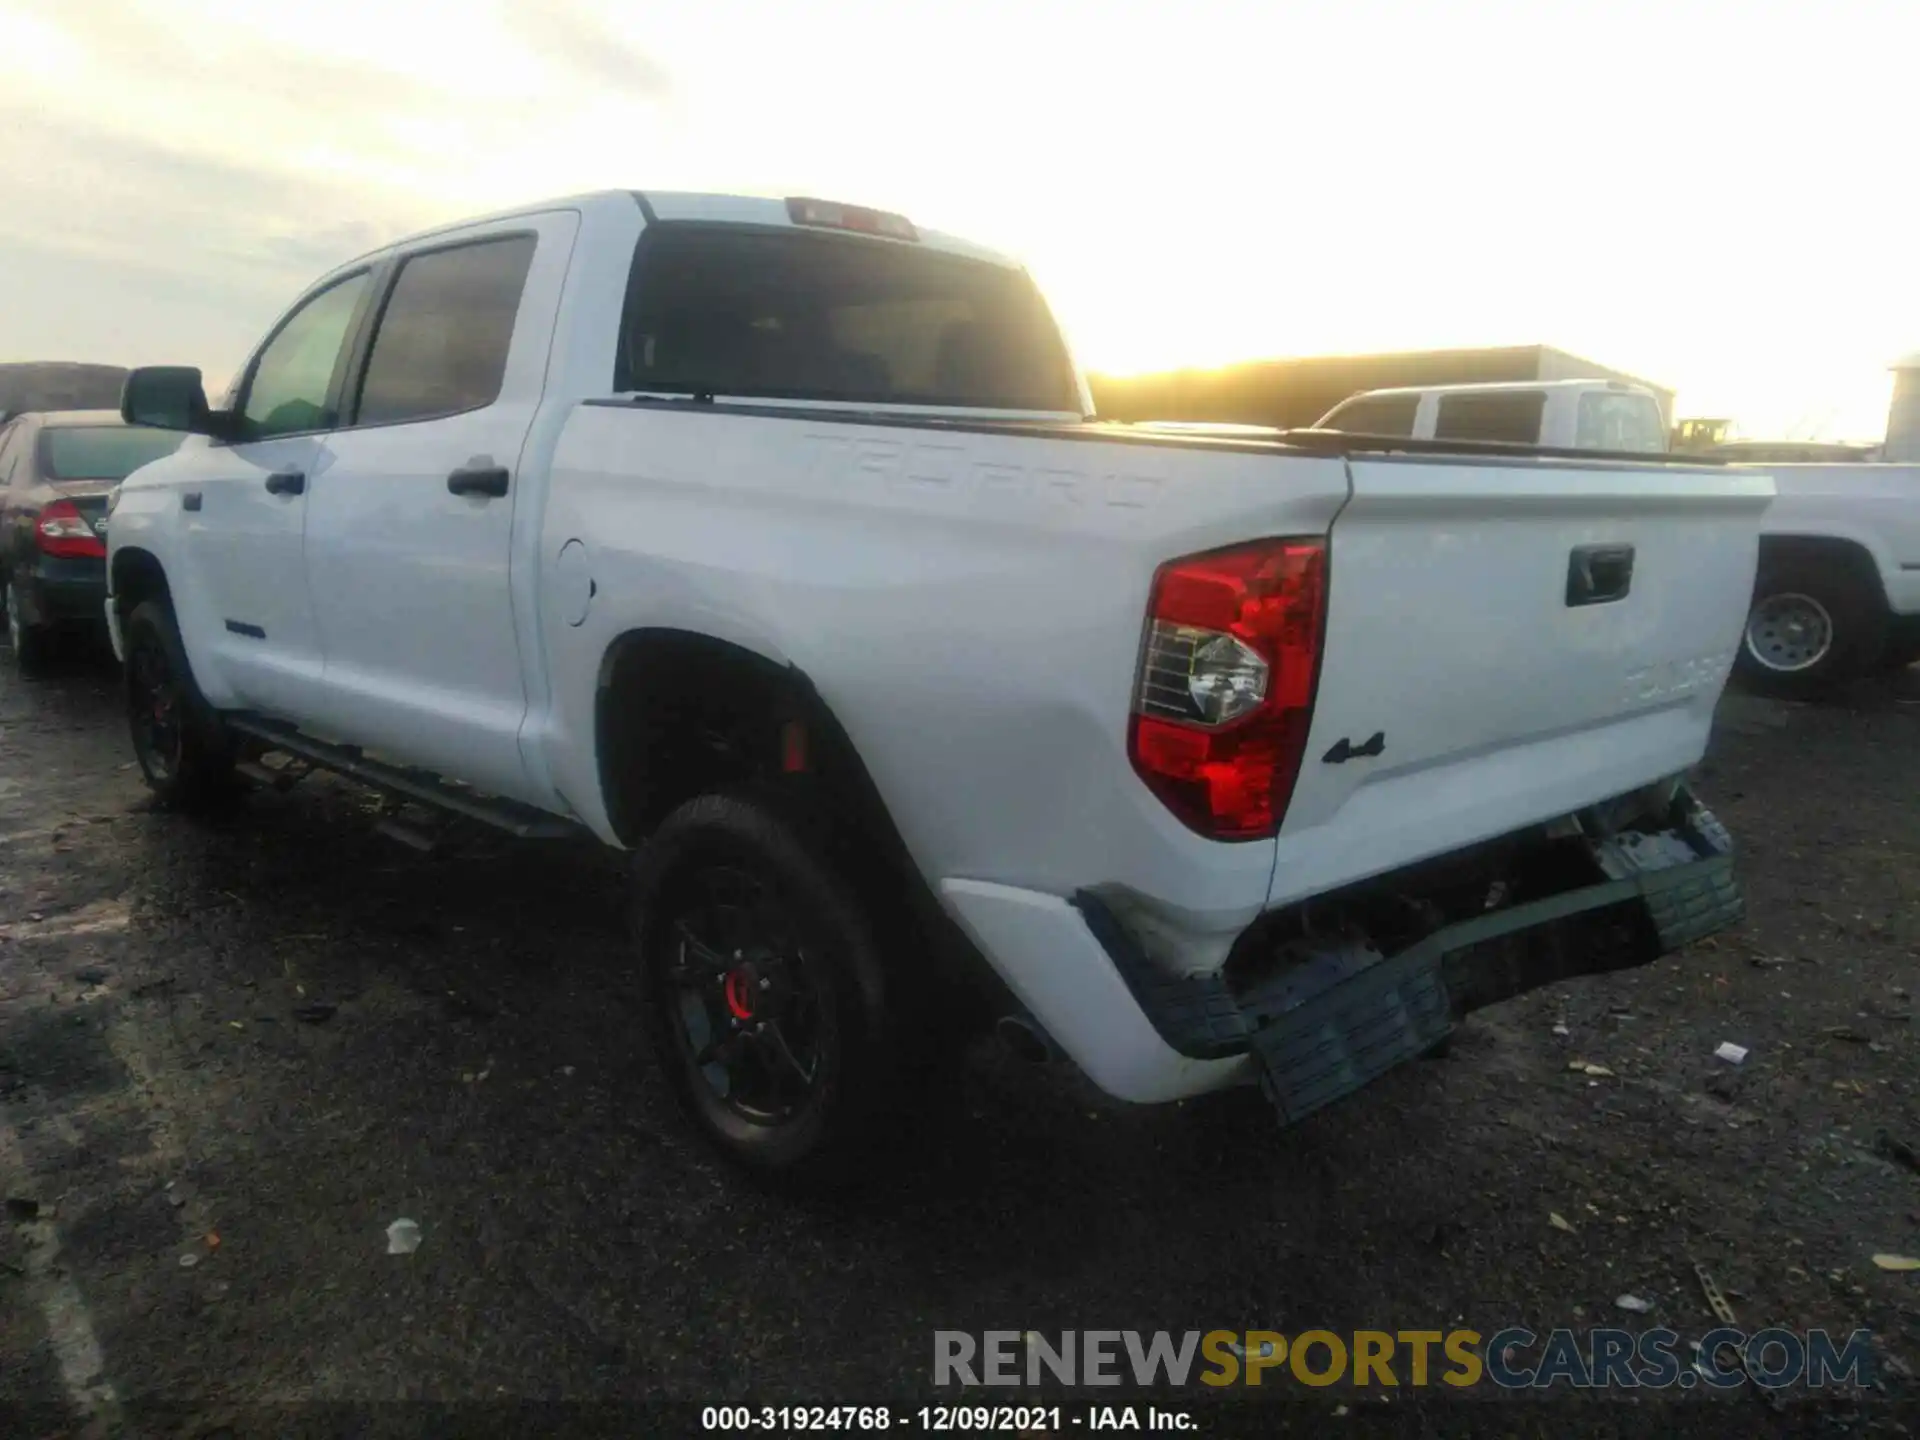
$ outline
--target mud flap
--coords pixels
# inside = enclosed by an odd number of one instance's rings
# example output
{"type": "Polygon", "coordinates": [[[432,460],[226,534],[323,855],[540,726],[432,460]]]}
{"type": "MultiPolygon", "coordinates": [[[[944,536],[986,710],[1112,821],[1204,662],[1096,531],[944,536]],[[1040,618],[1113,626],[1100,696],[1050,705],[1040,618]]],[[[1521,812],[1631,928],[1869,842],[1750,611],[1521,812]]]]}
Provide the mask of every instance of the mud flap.
{"type": "Polygon", "coordinates": [[[1154,965],[1102,906],[1083,897],[1082,910],[1159,1032],[1175,1048],[1200,1059],[1249,1052],[1255,1057],[1261,1087],[1289,1126],[1441,1043],[1466,1013],[1558,981],[1641,965],[1739,921],[1744,908],[1727,833],[1696,801],[1682,797],[1668,831],[1615,835],[1588,845],[1603,882],[1454,924],[1389,957],[1360,942],[1328,947],[1286,964],[1254,985],[1236,992],[1218,975],[1171,977],[1154,965]]]}

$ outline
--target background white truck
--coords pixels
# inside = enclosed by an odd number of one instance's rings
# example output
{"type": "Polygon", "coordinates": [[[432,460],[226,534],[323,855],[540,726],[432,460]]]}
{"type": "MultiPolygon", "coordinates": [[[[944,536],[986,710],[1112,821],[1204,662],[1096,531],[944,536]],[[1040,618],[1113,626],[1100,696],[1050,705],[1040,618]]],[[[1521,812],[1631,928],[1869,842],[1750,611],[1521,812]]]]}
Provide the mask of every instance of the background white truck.
{"type": "MultiPolygon", "coordinates": [[[[1838,463],[1783,464],[1791,443],[1726,442],[1693,457],[1697,462],[1759,465],[1774,477],[1778,497],[1763,517],[1760,563],[1736,672],[1754,689],[1789,697],[1814,698],[1860,676],[1904,667],[1920,659],[1920,466],[1855,463],[1863,447],[1832,446],[1838,463]]],[[[1367,391],[1345,400],[1316,422],[1316,429],[1411,439],[1491,441],[1555,449],[1621,452],[1664,450],[1667,436],[1656,397],[1648,389],[1619,382],[1578,380],[1564,382],[1472,384],[1367,391]]]]}
{"type": "Polygon", "coordinates": [[[815,1176],[852,1154],[904,1068],[970,1015],[1008,1019],[1121,1099],[1153,1103],[1256,1080],[1291,1121],[1443,1041],[1457,1015],[1558,978],[1644,962],[1728,923],[1741,909],[1727,837],[1686,790],[1739,638],[1770,481],[1725,470],[1319,435],[1299,442],[1103,425],[1040,296],[1017,264],[884,213],[825,203],[615,192],[538,206],[418,236],[340,268],[277,323],[217,410],[190,369],[141,369],[127,381],[126,416],[194,432],[176,455],[129,477],[111,512],[109,619],[125,662],[135,754],[163,801],[211,804],[239,777],[278,787],[312,764],[530,836],[581,833],[636,852],[636,966],[661,1067],[688,1112],[723,1151],[763,1175],[815,1176]]]}
{"type": "Polygon", "coordinates": [[[1645,387],[1619,381],[1569,380],[1565,381],[1475,383],[1370,390],[1346,399],[1316,422],[1315,428],[1384,436],[1519,444],[1555,449],[1654,454],[1669,449],[1668,429],[1657,396],[1645,387]]]}
{"type": "Polygon", "coordinates": [[[1814,698],[1860,676],[1903,668],[1920,659],[1920,465],[1841,463],[1818,465],[1767,465],[1778,495],[1764,517],[1756,584],[1738,669],[1742,677],[1758,689],[1790,697],[1814,698]]]}

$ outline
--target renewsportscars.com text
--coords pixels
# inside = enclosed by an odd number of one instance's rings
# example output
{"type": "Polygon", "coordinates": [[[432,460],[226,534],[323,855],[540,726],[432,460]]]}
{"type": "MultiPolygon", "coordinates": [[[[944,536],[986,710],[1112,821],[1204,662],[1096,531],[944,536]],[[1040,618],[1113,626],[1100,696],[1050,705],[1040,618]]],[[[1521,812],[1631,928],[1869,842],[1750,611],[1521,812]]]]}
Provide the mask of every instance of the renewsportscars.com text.
{"type": "Polygon", "coordinates": [[[1149,1332],[1094,1330],[1046,1335],[1032,1331],[935,1332],[935,1386],[1153,1386],[1285,1384],[1472,1388],[1486,1383],[1505,1389],[1732,1388],[1751,1383],[1768,1389],[1873,1383],[1871,1332],[1859,1330],[1837,1337],[1824,1331],[1714,1329],[1692,1341],[1665,1327],[1636,1332],[1616,1327],[1541,1332],[1513,1326],[1485,1336],[1474,1330],[1306,1331],[1291,1335],[1269,1331],[1149,1332]]]}

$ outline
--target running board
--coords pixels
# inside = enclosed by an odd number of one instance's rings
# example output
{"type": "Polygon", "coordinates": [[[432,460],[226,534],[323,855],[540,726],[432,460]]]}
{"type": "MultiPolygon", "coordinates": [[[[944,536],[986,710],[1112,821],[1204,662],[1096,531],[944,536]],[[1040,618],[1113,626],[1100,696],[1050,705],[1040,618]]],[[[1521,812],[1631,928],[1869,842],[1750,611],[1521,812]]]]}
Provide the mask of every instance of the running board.
{"type": "Polygon", "coordinates": [[[580,829],[572,823],[509,800],[483,796],[449,784],[428,771],[395,766],[366,758],[358,746],[338,745],[307,737],[291,727],[248,715],[226,715],[222,718],[227,727],[267,746],[388,793],[501,829],[520,838],[557,839],[577,835],[580,829]]]}

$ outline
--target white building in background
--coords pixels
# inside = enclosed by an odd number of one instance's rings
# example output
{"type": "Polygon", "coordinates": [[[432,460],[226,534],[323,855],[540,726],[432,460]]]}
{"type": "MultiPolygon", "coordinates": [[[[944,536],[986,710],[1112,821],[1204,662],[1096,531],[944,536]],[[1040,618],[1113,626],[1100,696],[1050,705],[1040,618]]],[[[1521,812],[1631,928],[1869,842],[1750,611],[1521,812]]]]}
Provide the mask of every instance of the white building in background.
{"type": "Polygon", "coordinates": [[[1903,358],[1892,366],[1894,381],[1882,458],[1888,462],[1907,463],[1920,462],[1920,351],[1903,358]]]}

